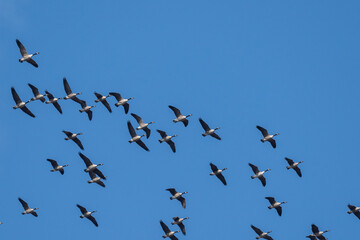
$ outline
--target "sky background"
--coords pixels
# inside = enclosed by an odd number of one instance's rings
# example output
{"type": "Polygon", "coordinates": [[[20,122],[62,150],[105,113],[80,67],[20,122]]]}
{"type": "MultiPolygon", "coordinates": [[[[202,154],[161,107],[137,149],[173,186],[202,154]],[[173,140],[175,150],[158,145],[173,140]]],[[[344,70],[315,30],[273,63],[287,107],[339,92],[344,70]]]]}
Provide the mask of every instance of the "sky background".
{"type": "Polygon", "coordinates": [[[160,219],[176,230],[170,223],[174,216],[191,218],[185,222],[188,236],[176,235],[181,239],[255,239],[256,235],[250,227],[251,223],[265,231],[272,230],[271,236],[276,240],[287,239],[299,240],[311,233],[310,225],[315,222],[321,230],[331,229],[326,235],[329,239],[352,239],[357,236],[360,222],[355,216],[346,214],[348,203],[360,206],[359,177],[359,90],[360,58],[359,1],[311,0],[241,1],[237,0],[219,1],[212,0],[180,1],[158,0],[112,1],[19,1],[1,0],[0,7],[1,118],[0,215],[0,239],[46,239],[161,239],[163,232],[159,224],[160,219]],[[93,104],[95,91],[104,94],[114,91],[135,99],[130,102],[130,111],[139,115],[146,121],[153,121],[151,138],[143,140],[151,152],[146,152],[134,143],[130,144],[126,120],[136,121],[121,108],[114,108],[115,99],[109,99],[114,113],[109,113],[102,104],[97,104],[92,121],[78,112],[80,105],[70,100],[59,102],[63,109],[63,116],[54,107],[37,101],[27,105],[36,116],[35,120],[19,110],[14,110],[10,89],[13,85],[21,98],[26,101],[33,96],[27,82],[37,86],[41,92],[47,90],[59,97],[65,96],[62,81],[63,76],[67,78],[74,92],[83,92],[80,98],[93,104]],[[79,149],[72,141],[64,141],[62,130],[82,132],[83,153],[95,163],[104,163],[101,169],[107,177],[105,189],[87,182],[90,178],[83,172],[84,164],[78,155],[79,149]],[[39,63],[38,70],[27,63],[19,63],[20,54],[15,42],[18,37],[30,52],[41,52],[33,58],[39,63]],[[261,135],[255,125],[261,125],[272,133],[279,132],[277,149],[272,149],[269,143],[260,143],[261,135]],[[168,105],[175,105],[185,114],[193,113],[188,127],[171,122],[174,116],[168,105]],[[158,128],[179,136],[174,140],[178,151],[174,155],[167,144],[159,144],[158,128]],[[266,175],[268,184],[265,189],[257,179],[252,180],[249,161],[261,169],[272,168],[266,175]],[[169,201],[170,194],[164,190],[169,187],[188,192],[186,210],[176,201],[169,201]],[[224,140],[200,136],[203,131],[198,121],[200,116],[212,127],[221,127],[218,133],[224,140]],[[97,229],[89,220],[81,219],[76,204],[98,211],[94,215],[100,225],[97,229]],[[220,168],[228,167],[224,174],[229,186],[224,187],[216,177],[210,176],[210,161],[220,168]],[[268,210],[267,195],[288,203],[283,207],[283,217],[278,217],[275,210],[268,210]],[[39,217],[23,216],[18,197],[22,197],[32,207],[39,207],[39,217]],[[287,171],[285,157],[304,162],[301,166],[304,178],[299,178],[293,170],[287,171]],[[63,176],[52,172],[46,158],[53,158],[61,164],[69,164],[63,176]]]}

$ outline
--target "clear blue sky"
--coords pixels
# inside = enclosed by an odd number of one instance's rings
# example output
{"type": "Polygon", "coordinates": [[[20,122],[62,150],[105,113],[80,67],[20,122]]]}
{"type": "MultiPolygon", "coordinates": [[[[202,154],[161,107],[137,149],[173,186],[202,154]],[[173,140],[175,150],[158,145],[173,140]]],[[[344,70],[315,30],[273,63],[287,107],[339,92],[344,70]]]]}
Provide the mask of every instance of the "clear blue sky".
{"type": "Polygon", "coordinates": [[[360,206],[360,194],[358,190],[359,150],[358,126],[360,121],[359,107],[360,1],[315,0],[247,1],[184,0],[88,1],[18,1],[2,0],[0,4],[0,48],[1,82],[1,123],[0,212],[0,239],[46,239],[161,239],[160,218],[168,224],[173,216],[190,217],[186,222],[187,236],[178,235],[179,239],[253,239],[257,236],[250,227],[252,223],[265,231],[272,230],[273,239],[303,239],[311,233],[310,224],[315,223],[322,229],[332,229],[326,236],[330,239],[354,239],[353,234],[358,234],[360,221],[346,213],[348,203],[360,206]],[[75,92],[82,91],[81,99],[94,103],[94,90],[104,94],[113,91],[135,98],[130,104],[130,111],[142,116],[145,121],[155,121],[150,139],[144,141],[151,151],[146,152],[136,145],[127,143],[130,137],[126,125],[126,120],[136,121],[121,108],[115,108],[113,99],[109,100],[114,110],[111,115],[100,103],[94,110],[93,122],[88,121],[86,115],[78,113],[79,105],[71,101],[60,101],[64,114],[60,115],[52,106],[34,102],[27,105],[37,117],[32,119],[19,110],[14,110],[10,89],[13,85],[25,101],[33,96],[27,83],[32,83],[42,91],[48,90],[56,96],[65,96],[61,80],[65,76],[75,92]],[[101,169],[108,178],[105,189],[87,182],[88,178],[78,154],[79,149],[74,143],[65,141],[62,129],[83,133],[84,154],[96,163],[104,163],[101,169]],[[40,51],[35,58],[39,65],[37,69],[26,63],[20,64],[16,38],[21,40],[29,52],[40,51]],[[178,152],[174,155],[167,145],[158,143],[155,128],[179,135],[175,140],[178,152]],[[268,143],[262,144],[256,124],[281,134],[277,137],[278,148],[273,150],[268,143]],[[173,115],[168,104],[179,107],[183,112],[193,114],[188,127],[172,123],[173,115]],[[221,141],[208,137],[204,138],[197,117],[201,117],[213,127],[220,126],[221,141]],[[267,176],[268,184],[264,189],[258,180],[251,180],[250,161],[262,169],[271,168],[267,176]],[[168,187],[187,192],[187,210],[182,209],[178,202],[169,200],[168,187]],[[98,229],[85,219],[80,219],[76,203],[98,212],[94,214],[99,223],[98,229]],[[210,176],[209,162],[228,169],[224,174],[228,182],[226,188],[214,177],[210,176]],[[287,201],[280,218],[274,210],[268,210],[266,196],[272,196],[281,201],[287,201]],[[303,179],[298,178],[294,171],[287,171],[284,156],[302,162],[303,179]],[[51,158],[70,165],[63,176],[49,171],[51,167],[45,158],[51,158]],[[22,216],[19,196],[38,209],[39,217],[22,216]]]}

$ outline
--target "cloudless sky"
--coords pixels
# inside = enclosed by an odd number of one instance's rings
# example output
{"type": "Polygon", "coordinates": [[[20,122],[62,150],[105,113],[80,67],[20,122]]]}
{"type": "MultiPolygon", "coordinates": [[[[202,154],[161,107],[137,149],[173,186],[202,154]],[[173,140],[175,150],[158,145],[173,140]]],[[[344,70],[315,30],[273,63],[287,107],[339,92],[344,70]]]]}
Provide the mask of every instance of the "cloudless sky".
{"type": "Polygon", "coordinates": [[[222,1],[208,0],[52,1],[1,0],[0,5],[1,124],[0,207],[0,239],[46,239],[161,239],[163,233],[159,223],[160,218],[175,231],[179,227],[170,225],[173,216],[190,217],[186,222],[187,236],[177,235],[179,239],[256,239],[251,224],[271,233],[273,239],[304,239],[311,231],[311,223],[317,224],[321,230],[330,229],[326,236],[330,239],[356,239],[360,222],[355,216],[346,214],[348,203],[360,206],[360,194],[358,189],[360,161],[359,154],[359,66],[360,60],[359,1],[311,0],[274,0],[234,0],[222,1]],[[31,99],[32,93],[27,83],[37,86],[41,92],[48,90],[58,97],[65,96],[62,81],[63,76],[67,78],[74,92],[82,92],[81,98],[94,105],[94,90],[106,95],[110,91],[120,92],[124,97],[135,97],[130,103],[130,111],[139,115],[147,122],[153,121],[151,138],[143,140],[151,152],[146,152],[134,143],[130,144],[126,121],[130,120],[137,127],[135,120],[121,108],[115,108],[113,98],[108,99],[113,109],[112,115],[99,103],[94,110],[93,121],[89,121],[85,113],[79,114],[80,105],[70,100],[59,102],[63,109],[63,116],[54,107],[37,101],[27,105],[36,116],[35,120],[18,110],[14,110],[10,89],[13,85],[23,100],[31,99]],[[87,183],[89,176],[84,171],[84,164],[78,155],[79,149],[72,141],[64,141],[62,130],[82,132],[83,153],[95,163],[104,163],[101,169],[107,177],[106,188],[87,183]],[[34,58],[39,64],[38,70],[27,63],[19,63],[20,54],[15,42],[18,37],[30,53],[40,51],[34,58]],[[261,125],[272,133],[279,132],[276,149],[260,141],[261,135],[255,125],[261,125]],[[168,105],[175,105],[185,114],[193,113],[188,127],[171,122],[174,116],[168,105]],[[156,128],[178,136],[174,140],[178,151],[174,155],[167,144],[159,144],[156,128]],[[266,173],[267,187],[263,188],[257,179],[252,180],[249,162],[271,171],[266,173]],[[212,127],[222,127],[218,132],[223,140],[200,136],[203,131],[198,121],[200,116],[212,127]],[[170,194],[164,189],[174,187],[181,192],[186,191],[187,208],[183,210],[179,202],[169,200],[170,194]],[[97,211],[94,215],[100,225],[97,229],[89,220],[78,218],[81,214],[75,204],[97,211]],[[211,161],[220,168],[228,167],[224,174],[229,186],[223,186],[215,176],[209,176],[211,161]],[[274,210],[268,210],[267,195],[288,203],[283,207],[283,216],[279,217],[274,210]],[[293,170],[286,170],[285,156],[302,162],[303,178],[299,178],[293,170]],[[38,218],[29,215],[23,216],[18,197],[23,198],[32,207],[39,207],[38,218]],[[61,164],[69,164],[63,176],[56,172],[52,174],[47,158],[53,158],[61,164]]]}

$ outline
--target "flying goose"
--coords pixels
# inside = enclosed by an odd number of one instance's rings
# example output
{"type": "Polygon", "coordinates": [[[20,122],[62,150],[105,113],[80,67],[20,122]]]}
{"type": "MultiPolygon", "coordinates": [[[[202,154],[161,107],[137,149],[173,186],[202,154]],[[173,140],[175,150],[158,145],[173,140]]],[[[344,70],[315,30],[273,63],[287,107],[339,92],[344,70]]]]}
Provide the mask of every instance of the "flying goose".
{"type": "Polygon", "coordinates": [[[45,101],[45,95],[40,94],[38,88],[37,88],[31,84],[29,82],[28,85],[32,90],[34,97],[29,100],[29,102],[32,101],[39,100],[44,103],[45,101]]]}
{"type": "Polygon", "coordinates": [[[177,118],[173,120],[174,123],[181,122],[183,123],[186,128],[188,124],[188,122],[189,122],[187,118],[191,116],[192,116],[192,114],[186,115],[187,116],[181,114],[180,110],[177,108],[173,106],[169,105],[168,107],[173,111],[176,117],[177,118]]]}
{"type": "Polygon", "coordinates": [[[95,101],[97,104],[97,102],[101,102],[107,109],[110,113],[112,112],[111,108],[109,104],[106,99],[106,98],[110,96],[111,95],[105,96],[104,96],[96,92],[94,92],[94,93],[97,98],[95,101]]]}
{"type": "Polygon", "coordinates": [[[32,57],[39,54],[39,52],[37,52],[33,54],[28,54],[27,51],[21,42],[17,39],[16,40],[17,45],[19,48],[20,52],[22,56],[23,57],[19,59],[19,63],[20,61],[21,63],[25,61],[29,63],[35,67],[38,68],[38,64],[32,59],[32,57]]]}
{"type": "Polygon", "coordinates": [[[267,199],[270,203],[271,205],[267,207],[270,209],[271,209],[275,208],[279,216],[283,215],[282,214],[282,209],[281,205],[287,203],[286,201],[284,202],[276,202],[274,198],[272,197],[265,197],[265,199],[267,199]]]}
{"type": "Polygon", "coordinates": [[[27,202],[26,202],[20,198],[17,199],[19,200],[21,204],[24,209],[24,212],[23,210],[22,215],[28,214],[32,214],[33,216],[38,217],[37,213],[34,211],[40,208],[33,208],[33,209],[28,206],[27,202]]]}
{"type": "Polygon", "coordinates": [[[260,130],[264,138],[260,140],[262,141],[260,142],[266,142],[266,141],[270,142],[273,148],[276,148],[276,143],[274,139],[273,138],[278,135],[280,134],[278,133],[277,133],[273,135],[268,134],[268,131],[264,128],[260,126],[256,126],[257,129],[260,130]]]}
{"type": "Polygon", "coordinates": [[[221,140],[221,138],[214,132],[219,129],[220,129],[220,127],[214,128],[216,129],[212,129],[207,125],[208,124],[204,122],[202,118],[199,118],[199,121],[205,131],[206,132],[201,135],[204,136],[204,137],[209,135],[219,140],[221,140]]]}
{"type": "Polygon", "coordinates": [[[222,170],[217,168],[217,166],[211,163],[210,164],[211,170],[214,172],[210,173],[211,176],[214,175],[226,186],[227,184],[225,179],[223,175],[222,174],[223,171],[227,170],[227,168],[222,169],[222,170]]]}
{"type": "Polygon", "coordinates": [[[82,135],[82,133],[79,133],[75,134],[71,132],[67,131],[63,131],[65,130],[61,131],[67,135],[68,136],[64,139],[67,140],[73,140],[80,148],[80,149],[84,150],[84,148],[81,142],[77,137],[78,135],[82,135]]]}
{"type": "Polygon", "coordinates": [[[300,168],[297,166],[301,163],[303,163],[303,161],[298,162],[294,162],[293,160],[286,157],[285,156],[285,160],[288,162],[289,166],[285,167],[289,170],[290,169],[294,169],[299,177],[302,177],[302,174],[300,168]]]}
{"type": "Polygon", "coordinates": [[[62,114],[62,110],[58,102],[58,100],[63,99],[61,98],[54,98],[54,97],[50,92],[46,91],[45,90],[46,96],[50,99],[44,103],[49,104],[53,104],[53,106],[57,109],[60,114],[62,114]]]}
{"type": "Polygon", "coordinates": [[[138,136],[135,131],[135,130],[129,120],[127,123],[127,124],[129,132],[132,138],[129,141],[129,143],[136,142],[139,146],[143,148],[144,150],[149,151],[149,149],[147,147],[141,140],[142,137],[146,135],[138,136]]]}
{"type": "Polygon", "coordinates": [[[256,175],[251,176],[251,179],[258,178],[261,182],[264,187],[266,186],[266,180],[264,176],[263,176],[265,172],[269,171],[272,169],[267,169],[263,171],[259,171],[258,167],[250,163],[249,164],[249,165],[252,169],[255,174],[256,175]]]}
{"type": "Polygon", "coordinates": [[[101,178],[103,179],[107,179],[106,178],[103,174],[103,173],[96,167],[104,165],[102,163],[100,164],[93,164],[90,159],[86,157],[86,156],[79,152],[79,156],[81,157],[84,162],[86,166],[86,169],[83,170],[86,172],[93,172],[101,178]]]}
{"type": "Polygon", "coordinates": [[[80,217],[81,218],[86,218],[90,220],[97,228],[98,226],[98,224],[94,217],[93,218],[92,213],[96,212],[96,210],[94,211],[90,211],[92,212],[87,211],[86,208],[83,207],[78,204],[76,206],[79,208],[82,214],[80,217]]]}
{"type": "Polygon", "coordinates": [[[64,76],[63,81],[64,89],[67,95],[62,99],[68,100],[66,99],[71,99],[76,102],[81,104],[80,100],[81,99],[77,98],[77,95],[83,94],[81,92],[77,93],[73,93],[70,87],[66,78],[64,76]]]}
{"type": "Polygon", "coordinates": [[[15,89],[14,88],[13,86],[11,89],[11,90],[13,98],[16,104],[17,105],[13,106],[13,109],[17,109],[19,108],[24,112],[30,116],[34,118],[35,118],[35,116],[26,106],[26,104],[29,102],[23,102],[18,95],[15,89]]]}
{"type": "Polygon", "coordinates": [[[105,188],[105,186],[104,182],[102,182],[100,177],[97,177],[95,173],[92,170],[91,172],[90,170],[89,175],[91,179],[91,180],[88,181],[88,183],[96,183],[101,186],[105,188]]]}
{"type": "Polygon", "coordinates": [[[257,239],[261,239],[261,238],[269,240],[273,240],[273,238],[271,236],[267,235],[273,231],[265,232],[261,231],[260,229],[252,225],[251,224],[251,228],[259,235],[255,238],[257,239]]]}
{"type": "Polygon", "coordinates": [[[166,224],[161,220],[160,219],[160,224],[165,234],[166,235],[161,236],[164,238],[168,238],[167,237],[171,239],[172,240],[178,240],[178,239],[175,235],[175,233],[181,232],[179,231],[170,231],[170,230],[166,224]]]}
{"type": "Polygon", "coordinates": [[[93,111],[92,113],[91,108],[97,107],[95,106],[88,106],[86,103],[86,101],[80,100],[79,102],[81,105],[82,109],[79,110],[80,113],[85,112],[86,112],[90,121],[92,120],[93,111]]]}
{"type": "Polygon", "coordinates": [[[129,105],[128,101],[134,99],[133,97],[132,97],[128,99],[123,98],[120,93],[112,92],[110,92],[109,95],[114,96],[118,102],[115,105],[116,107],[123,106],[125,111],[125,114],[127,114],[129,110],[129,105]]]}
{"type": "Polygon", "coordinates": [[[174,153],[176,152],[176,150],[174,142],[171,140],[172,138],[177,136],[176,134],[171,136],[167,135],[165,131],[157,130],[157,132],[161,135],[162,139],[158,140],[160,143],[164,142],[168,143],[174,153]]]}
{"type": "Polygon", "coordinates": [[[170,200],[176,199],[181,202],[183,208],[185,209],[186,207],[186,201],[184,197],[181,195],[189,193],[187,192],[178,192],[174,189],[176,188],[170,188],[165,190],[169,191],[172,195],[172,197],[170,197],[170,200]]]}
{"type": "Polygon", "coordinates": [[[139,130],[144,130],[146,134],[146,137],[149,138],[151,131],[148,127],[149,125],[154,123],[155,122],[144,123],[144,122],[141,117],[140,117],[137,115],[133,113],[130,114],[135,118],[139,125],[136,129],[139,130]]]}
{"type": "Polygon", "coordinates": [[[330,231],[331,230],[319,231],[319,228],[314,224],[311,225],[311,226],[313,234],[320,240],[326,240],[326,238],[322,235],[325,233],[330,231]]]}
{"type": "Polygon", "coordinates": [[[183,223],[183,221],[189,219],[189,217],[181,218],[180,218],[176,216],[177,217],[173,217],[174,222],[170,223],[173,225],[178,225],[181,230],[181,232],[184,234],[182,235],[186,235],[186,232],[185,227],[183,223]]]}
{"type": "Polygon", "coordinates": [[[350,214],[353,213],[359,220],[360,218],[360,207],[357,207],[353,205],[348,204],[348,208],[351,210],[346,213],[350,214]]]}
{"type": "Polygon", "coordinates": [[[69,164],[64,165],[60,166],[62,165],[58,165],[57,161],[51,159],[47,159],[47,162],[48,160],[51,164],[53,168],[54,169],[49,170],[52,172],[59,171],[61,174],[62,176],[64,173],[64,167],[67,167],[68,165],[69,164]]]}

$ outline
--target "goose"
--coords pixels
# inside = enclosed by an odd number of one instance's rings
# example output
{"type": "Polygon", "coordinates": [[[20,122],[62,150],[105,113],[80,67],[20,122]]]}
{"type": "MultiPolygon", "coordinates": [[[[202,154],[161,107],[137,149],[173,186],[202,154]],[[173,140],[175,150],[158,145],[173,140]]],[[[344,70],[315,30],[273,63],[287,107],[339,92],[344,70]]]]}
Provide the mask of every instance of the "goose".
{"type": "Polygon", "coordinates": [[[111,114],[112,112],[111,108],[107,100],[105,99],[111,95],[105,96],[104,96],[96,92],[94,92],[94,93],[97,98],[95,101],[97,104],[97,102],[101,102],[107,109],[111,114]]]}
{"type": "Polygon", "coordinates": [[[37,88],[31,84],[29,82],[28,85],[32,90],[34,97],[29,100],[29,102],[32,101],[39,100],[44,103],[45,102],[45,98],[43,98],[47,95],[44,95],[40,94],[38,88],[37,88]]]}
{"type": "Polygon", "coordinates": [[[101,178],[103,179],[107,179],[106,178],[103,174],[103,173],[96,167],[104,165],[102,163],[100,164],[93,164],[90,159],[81,153],[79,151],[79,156],[81,157],[84,162],[86,166],[86,169],[83,170],[86,172],[93,172],[101,178]]]}
{"type": "Polygon", "coordinates": [[[204,136],[204,137],[209,135],[219,140],[221,140],[221,138],[214,132],[219,129],[220,129],[220,127],[214,128],[216,129],[211,129],[208,125],[208,124],[204,122],[202,118],[199,118],[199,121],[205,131],[206,132],[201,135],[204,136]]]}
{"type": "Polygon", "coordinates": [[[78,96],[76,95],[80,95],[82,94],[81,92],[77,93],[73,93],[70,87],[66,78],[64,76],[63,81],[64,89],[67,95],[62,99],[68,100],[66,99],[71,99],[76,102],[81,104],[80,99],[76,97],[78,96]]]}
{"type": "Polygon", "coordinates": [[[116,107],[123,106],[125,111],[125,114],[127,114],[129,110],[129,105],[128,101],[133,100],[131,99],[135,99],[132,97],[128,99],[123,98],[120,93],[112,92],[111,93],[110,91],[109,96],[114,96],[118,102],[115,105],[116,107]]]}
{"type": "Polygon", "coordinates": [[[97,177],[95,173],[92,170],[91,172],[90,170],[89,175],[91,179],[91,180],[88,181],[89,185],[91,183],[96,183],[101,186],[105,188],[105,186],[104,182],[102,182],[100,177],[97,177]]]}
{"type": "Polygon", "coordinates": [[[146,137],[149,138],[151,131],[148,127],[149,125],[154,123],[153,121],[148,123],[144,123],[144,122],[141,117],[140,117],[137,115],[133,113],[130,114],[135,118],[139,125],[136,129],[139,130],[144,130],[146,134],[146,137]]]}
{"type": "Polygon", "coordinates": [[[292,159],[285,157],[285,160],[288,162],[289,166],[285,167],[289,170],[290,169],[294,169],[298,176],[301,177],[302,177],[302,174],[300,168],[297,166],[301,163],[303,163],[303,161],[298,162],[294,162],[292,159]]]}
{"type": "Polygon", "coordinates": [[[227,168],[222,169],[222,170],[217,168],[217,166],[211,163],[210,162],[210,166],[212,171],[210,174],[211,176],[215,175],[225,186],[227,185],[226,181],[223,175],[222,174],[223,171],[227,170],[227,168]]]}
{"type": "Polygon", "coordinates": [[[258,167],[250,163],[249,164],[249,165],[252,169],[255,174],[256,175],[251,176],[251,179],[258,178],[261,182],[264,187],[266,186],[266,180],[264,176],[263,176],[265,172],[269,171],[272,169],[267,169],[263,171],[259,171],[258,167]]]}
{"type": "Polygon", "coordinates": [[[135,130],[129,120],[127,123],[127,124],[129,132],[132,138],[129,141],[129,143],[136,142],[139,146],[143,148],[144,150],[149,151],[149,149],[147,147],[141,140],[142,137],[146,135],[138,136],[135,131],[135,130]]]}
{"type": "Polygon", "coordinates": [[[165,190],[168,191],[173,195],[170,198],[170,200],[176,199],[181,202],[183,208],[185,209],[186,207],[186,201],[184,197],[181,195],[189,193],[187,192],[178,192],[174,189],[176,188],[170,188],[165,190]]]}
{"type": "Polygon", "coordinates": [[[86,101],[80,100],[79,102],[81,105],[82,109],[79,110],[80,113],[85,112],[86,112],[90,121],[92,120],[93,111],[92,113],[91,108],[97,107],[95,106],[88,106],[86,103],[86,101]]]}
{"type": "Polygon", "coordinates": [[[184,236],[185,234],[186,236],[186,232],[185,227],[183,223],[183,221],[189,219],[189,217],[181,218],[180,218],[176,216],[177,217],[173,217],[174,222],[170,223],[173,225],[178,225],[180,229],[184,236]]]}
{"type": "Polygon", "coordinates": [[[39,54],[39,52],[35,52],[34,54],[28,54],[27,51],[21,42],[17,39],[16,38],[16,42],[22,56],[23,57],[19,59],[19,63],[20,61],[21,63],[25,61],[29,63],[35,67],[38,68],[38,64],[32,59],[32,57],[39,54]]]}
{"type": "Polygon", "coordinates": [[[346,213],[350,214],[353,213],[359,220],[360,218],[360,207],[357,207],[353,205],[348,204],[348,208],[351,210],[346,213]]]}
{"type": "Polygon", "coordinates": [[[86,208],[82,207],[81,205],[77,204],[76,206],[79,208],[82,214],[80,217],[81,218],[86,218],[90,220],[97,228],[98,226],[98,224],[96,220],[92,215],[92,213],[97,212],[96,210],[94,211],[90,211],[92,212],[87,211],[86,208]]]}
{"type": "Polygon", "coordinates": [[[27,202],[26,202],[20,198],[17,199],[19,200],[21,204],[24,209],[24,212],[23,210],[22,215],[28,214],[32,214],[33,216],[38,217],[38,214],[34,211],[40,208],[33,208],[33,209],[28,206],[27,202]]]}
{"type": "Polygon", "coordinates": [[[79,133],[75,134],[71,132],[67,131],[63,131],[65,130],[61,131],[67,135],[68,136],[64,139],[67,140],[73,140],[80,148],[80,149],[84,150],[84,148],[81,142],[78,138],[77,136],[82,135],[82,133],[79,133]]]}
{"type": "Polygon", "coordinates": [[[260,130],[264,138],[260,140],[262,141],[260,142],[266,142],[266,141],[270,142],[270,143],[274,149],[275,147],[276,149],[276,142],[273,138],[278,135],[280,134],[278,133],[277,133],[273,135],[268,134],[268,131],[264,128],[260,126],[256,126],[257,129],[260,130]]]}
{"type": "Polygon", "coordinates": [[[24,112],[30,116],[34,118],[35,118],[35,116],[26,106],[26,104],[29,102],[23,102],[18,95],[15,89],[14,88],[13,86],[11,89],[11,90],[13,98],[16,104],[17,105],[13,106],[13,109],[17,109],[19,108],[24,112]]]}
{"type": "Polygon", "coordinates": [[[164,238],[168,238],[167,237],[171,239],[172,240],[178,240],[178,238],[174,235],[179,232],[181,231],[170,231],[170,230],[166,224],[161,220],[160,219],[160,224],[165,234],[166,235],[161,236],[164,238]]]}
{"type": "Polygon", "coordinates": [[[57,161],[51,159],[47,159],[47,162],[48,160],[51,164],[53,168],[54,169],[49,170],[52,172],[59,171],[61,174],[62,176],[64,173],[64,167],[67,167],[68,165],[69,164],[64,165],[60,166],[62,165],[58,165],[57,161]]]}
{"type": "Polygon", "coordinates": [[[259,235],[255,238],[257,239],[261,239],[261,238],[269,240],[273,240],[273,238],[271,236],[267,235],[273,231],[265,232],[261,231],[260,229],[252,225],[251,224],[251,228],[259,235]]]}
{"type": "Polygon", "coordinates": [[[275,208],[279,216],[283,215],[282,214],[282,209],[281,205],[287,203],[286,201],[284,202],[276,202],[274,198],[272,197],[265,197],[265,199],[267,199],[270,203],[271,205],[267,207],[270,209],[271,209],[275,208]]]}
{"type": "Polygon", "coordinates": [[[53,104],[53,106],[57,109],[60,114],[62,114],[62,110],[58,102],[58,100],[63,99],[61,98],[55,98],[50,92],[46,91],[45,90],[46,96],[50,99],[44,103],[49,104],[53,104]]]}
{"type": "Polygon", "coordinates": [[[171,140],[172,138],[177,136],[176,134],[171,136],[167,135],[165,131],[157,130],[157,132],[161,135],[162,139],[158,140],[161,143],[165,142],[168,143],[174,153],[176,152],[176,150],[174,142],[171,140]]]}
{"type": "Polygon", "coordinates": [[[189,122],[187,118],[191,116],[192,116],[192,114],[186,115],[187,116],[181,114],[180,110],[177,108],[173,106],[169,105],[168,107],[173,111],[176,117],[177,118],[173,120],[174,123],[181,122],[183,123],[186,128],[188,124],[188,122],[189,122]]]}
{"type": "Polygon", "coordinates": [[[322,235],[325,233],[330,231],[331,230],[319,231],[319,228],[314,224],[311,225],[311,226],[313,234],[320,240],[326,240],[326,238],[322,235]]]}

